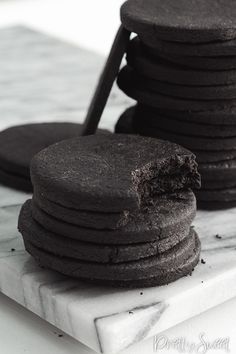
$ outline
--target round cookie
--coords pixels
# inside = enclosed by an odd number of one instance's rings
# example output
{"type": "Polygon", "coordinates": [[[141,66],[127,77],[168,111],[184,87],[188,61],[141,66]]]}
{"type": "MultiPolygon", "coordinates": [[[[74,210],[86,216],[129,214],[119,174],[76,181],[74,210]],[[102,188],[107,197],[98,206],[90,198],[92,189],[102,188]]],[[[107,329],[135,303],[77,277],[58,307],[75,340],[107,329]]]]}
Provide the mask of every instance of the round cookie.
{"type": "Polygon", "coordinates": [[[120,134],[134,134],[133,119],[133,115],[135,112],[135,107],[131,107],[124,111],[124,112],[120,117],[117,122],[115,126],[115,133],[120,134]]]}
{"type": "Polygon", "coordinates": [[[236,150],[215,151],[206,151],[194,150],[194,154],[196,155],[197,162],[200,163],[209,163],[220,162],[228,161],[234,159],[236,159],[236,150]]]}
{"type": "Polygon", "coordinates": [[[236,207],[236,201],[225,201],[227,202],[221,201],[205,201],[198,200],[197,205],[198,203],[198,209],[205,210],[220,210],[234,208],[236,207]]]}
{"type": "MultiPolygon", "coordinates": [[[[236,150],[210,151],[212,150],[206,151],[202,150],[196,150],[190,149],[195,155],[198,163],[203,163],[218,162],[222,163],[225,161],[236,159],[236,150]]],[[[129,133],[137,134],[137,130],[134,130],[133,117],[138,115],[135,113],[138,111],[139,105],[128,108],[122,115],[121,115],[117,122],[116,127],[115,133],[121,133],[125,134],[129,133]],[[122,124],[122,130],[116,130],[121,126],[122,124]]],[[[222,126],[222,130],[226,129],[229,126],[222,126]]],[[[184,127],[184,122],[180,121],[178,123],[183,124],[184,127]]],[[[141,128],[139,134],[142,135],[142,131],[141,128]]],[[[232,131],[234,131],[234,126],[232,126],[232,131]]],[[[215,126],[217,129],[218,130],[218,126],[215,126]]],[[[202,126],[207,126],[206,124],[202,126]]],[[[214,132],[214,125],[213,130],[214,132]]]]}
{"type": "Polygon", "coordinates": [[[33,159],[31,165],[31,176],[33,185],[48,199],[65,207],[89,211],[110,212],[139,209],[141,204],[151,203],[153,194],[169,193],[184,188],[199,188],[200,180],[194,155],[187,150],[175,144],[164,141],[132,135],[107,134],[82,137],[67,140],[54,144],[40,152],[33,159]]]}
{"type": "Polygon", "coordinates": [[[137,73],[148,78],[160,81],[182,85],[197,86],[206,86],[227,85],[236,83],[236,70],[223,70],[219,71],[205,70],[194,70],[171,62],[154,56],[149,54],[147,49],[136,36],[130,43],[127,54],[127,59],[128,65],[132,67],[137,73]]]}
{"type": "Polygon", "coordinates": [[[147,115],[154,116],[158,115],[186,122],[192,123],[196,123],[210,125],[223,125],[230,126],[234,129],[235,124],[236,126],[236,106],[229,106],[225,108],[220,108],[220,106],[218,110],[192,111],[191,109],[186,111],[181,111],[170,109],[169,107],[163,110],[156,107],[153,107],[141,104],[138,104],[136,108],[137,115],[147,115]]]}
{"type": "Polygon", "coordinates": [[[142,83],[143,87],[149,91],[153,92],[167,96],[171,96],[182,99],[205,100],[214,100],[218,99],[221,100],[236,99],[236,84],[229,85],[209,86],[191,86],[179,85],[160,81],[151,79],[140,75],[131,68],[127,66],[121,70],[120,75],[123,76],[131,77],[135,76],[135,79],[139,84],[142,83]]]}
{"type": "MultiPolygon", "coordinates": [[[[34,199],[32,206],[32,214],[34,219],[45,228],[50,231],[65,237],[74,238],[80,241],[96,243],[113,244],[124,244],[148,242],[164,239],[175,238],[178,240],[188,234],[190,226],[196,214],[196,202],[195,197],[192,191],[186,191],[168,195],[162,195],[154,199],[153,204],[143,210],[130,214],[128,223],[122,227],[116,230],[110,230],[104,229],[100,230],[91,228],[84,228],[78,225],[78,220],[74,219],[70,222],[67,218],[63,218],[52,210],[48,211],[38,206],[37,200],[34,199]]],[[[109,219],[109,213],[105,216],[109,219]]]]}
{"type": "Polygon", "coordinates": [[[133,115],[133,119],[131,123],[134,127],[133,130],[139,132],[143,130],[141,129],[147,125],[155,129],[159,128],[165,130],[171,131],[178,134],[178,133],[190,136],[215,137],[215,138],[224,137],[236,137],[236,125],[232,126],[222,125],[216,125],[204,124],[192,122],[187,122],[165,116],[159,115],[158,112],[155,114],[150,114],[148,110],[145,115],[143,111],[141,116],[137,108],[135,112],[134,108],[131,112],[127,110],[126,117],[133,115]]]}
{"type": "Polygon", "coordinates": [[[81,279],[94,280],[106,282],[110,285],[119,286],[125,285],[131,287],[142,282],[145,285],[147,281],[150,286],[150,280],[156,279],[152,286],[169,283],[169,279],[168,275],[172,273],[171,281],[176,280],[185,275],[191,273],[194,267],[198,263],[200,252],[200,241],[195,231],[191,230],[188,237],[172,249],[160,255],[151,257],[137,261],[127,262],[115,264],[104,264],[93,262],[78,261],[72,258],[62,257],[58,257],[48,252],[42,250],[32,245],[27,235],[23,235],[26,249],[35,259],[41,266],[52,269],[69,276],[81,279]],[[185,269],[184,273],[180,269],[185,269]]]}
{"type": "Polygon", "coordinates": [[[223,110],[236,105],[236,100],[231,99],[227,100],[198,100],[178,98],[152,91],[148,86],[141,76],[138,76],[130,67],[124,67],[120,72],[117,79],[117,83],[120,89],[128,96],[134,99],[143,105],[147,105],[152,107],[156,107],[162,109],[170,109],[178,111],[205,111],[216,110],[220,109],[223,110]]]}
{"type": "Polygon", "coordinates": [[[163,52],[168,54],[172,54],[190,56],[198,57],[198,56],[202,57],[234,56],[236,55],[236,41],[235,39],[224,41],[220,41],[204,43],[199,43],[197,44],[180,42],[166,41],[160,40],[156,38],[152,38],[140,35],[141,41],[152,48],[156,48],[159,52],[163,52]]]}
{"type": "Polygon", "coordinates": [[[204,178],[206,176],[202,176],[202,189],[205,190],[220,190],[230,188],[236,188],[236,184],[235,180],[223,180],[225,179],[217,180],[208,180],[204,178]]]}
{"type": "Polygon", "coordinates": [[[158,52],[155,50],[148,48],[148,52],[154,56],[155,54],[157,59],[161,58],[165,60],[182,66],[186,68],[189,68],[197,70],[209,70],[214,72],[218,70],[232,70],[236,69],[236,56],[230,56],[208,57],[199,57],[179,55],[170,55],[162,52],[158,52]]]}
{"type": "Polygon", "coordinates": [[[199,43],[204,43],[214,41],[222,41],[236,39],[236,27],[235,23],[236,7],[234,0],[178,0],[178,2],[175,0],[130,0],[125,2],[121,8],[121,20],[125,28],[131,31],[144,36],[150,38],[154,41],[156,38],[169,41],[199,43]]]}
{"type": "Polygon", "coordinates": [[[142,127],[142,135],[146,136],[155,137],[159,139],[165,139],[174,142],[183,146],[191,150],[209,151],[236,150],[236,137],[220,138],[207,137],[195,136],[189,136],[180,134],[176,134],[172,132],[165,130],[157,129],[155,130],[151,127],[142,127]]]}
{"type": "Polygon", "coordinates": [[[7,172],[2,169],[0,169],[0,184],[16,189],[26,192],[32,192],[32,185],[29,179],[26,178],[22,176],[16,174],[10,173],[7,172]]]}
{"type": "Polygon", "coordinates": [[[223,161],[207,163],[200,163],[198,167],[200,173],[203,179],[203,180],[224,181],[225,183],[228,181],[234,181],[235,186],[236,184],[236,159],[233,160],[223,161]]]}
{"type": "Polygon", "coordinates": [[[200,191],[202,192],[196,191],[197,203],[197,205],[199,209],[213,210],[222,209],[226,209],[236,207],[236,187],[226,188],[226,186],[222,189],[205,189],[200,191]]]}
{"type": "MultiPolygon", "coordinates": [[[[39,123],[14,126],[0,132],[0,182],[10,187],[26,191],[32,191],[32,185],[30,181],[30,162],[34,155],[43,149],[56,142],[69,138],[81,135],[82,128],[82,124],[53,122],[54,123],[39,123]]],[[[100,132],[107,132],[101,130],[100,132]]]]}
{"type": "Polygon", "coordinates": [[[27,178],[30,178],[30,173],[29,168],[32,157],[37,153],[46,147],[59,141],[62,140],[80,135],[82,124],[66,123],[52,122],[54,123],[39,123],[14,126],[0,132],[0,169],[2,168],[10,172],[19,174],[27,178]]]}
{"type": "Polygon", "coordinates": [[[97,212],[75,209],[71,208],[67,208],[60,204],[51,201],[45,197],[43,192],[42,194],[37,188],[34,188],[34,192],[33,199],[38,206],[48,214],[57,218],[73,224],[78,225],[85,228],[104,229],[118,229],[127,224],[129,220],[129,211],[125,210],[125,211],[118,213],[111,213],[97,212]]]}
{"type": "MultiPolygon", "coordinates": [[[[59,256],[63,256],[91,262],[108,263],[119,263],[142,259],[160,254],[170,249],[187,237],[189,233],[189,227],[187,232],[177,235],[173,234],[170,238],[162,240],[156,240],[152,242],[133,244],[115,245],[84,242],[75,239],[61,236],[54,232],[48,231],[46,225],[40,224],[33,219],[31,208],[31,200],[28,200],[22,207],[20,214],[18,227],[20,232],[28,238],[32,244],[44,250],[59,256]]],[[[99,240],[100,235],[98,233],[97,240],[99,240]]],[[[79,229],[78,232],[82,232],[79,229]]]]}

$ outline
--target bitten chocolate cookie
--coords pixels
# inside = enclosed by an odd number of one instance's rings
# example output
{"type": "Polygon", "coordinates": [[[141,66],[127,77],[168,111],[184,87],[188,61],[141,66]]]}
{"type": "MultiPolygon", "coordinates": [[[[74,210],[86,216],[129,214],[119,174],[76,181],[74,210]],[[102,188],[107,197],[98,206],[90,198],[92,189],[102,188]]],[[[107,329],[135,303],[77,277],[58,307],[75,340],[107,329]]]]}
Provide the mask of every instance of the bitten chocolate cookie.
{"type": "Polygon", "coordinates": [[[73,258],[63,257],[59,257],[34,246],[30,241],[27,235],[23,235],[26,249],[35,259],[41,266],[53,269],[67,275],[81,279],[94,280],[101,281],[105,284],[107,280],[108,285],[133,287],[142,282],[143,286],[147,283],[149,287],[152,279],[156,280],[152,282],[152,286],[157,285],[166,284],[192,272],[194,266],[198,263],[200,250],[200,242],[196,233],[191,229],[189,236],[171,249],[157,256],[150,257],[136,261],[105,265],[101,263],[93,262],[80,261],[73,258]],[[170,281],[168,275],[172,274],[170,281]],[[185,272],[180,270],[185,268],[185,272]]]}
{"type": "MultiPolygon", "coordinates": [[[[180,239],[183,235],[187,235],[191,224],[195,216],[196,208],[196,203],[194,195],[192,191],[186,191],[173,194],[163,195],[154,198],[152,205],[149,206],[140,211],[132,212],[127,216],[128,223],[116,230],[100,229],[100,230],[92,228],[92,226],[85,228],[80,226],[78,221],[75,217],[72,221],[68,218],[52,209],[49,212],[40,202],[40,207],[37,203],[37,199],[33,201],[32,208],[32,214],[34,219],[40,224],[48,230],[66,237],[74,238],[81,241],[108,244],[125,244],[147,242],[164,239],[173,238],[180,239]]],[[[110,214],[105,214],[109,220],[110,214]]]]}
{"type": "Polygon", "coordinates": [[[50,146],[39,153],[33,158],[31,165],[31,176],[33,184],[51,200],[66,207],[84,210],[104,212],[119,212],[125,210],[139,209],[143,203],[147,203],[155,195],[167,192],[173,192],[185,188],[198,188],[200,184],[200,177],[198,173],[194,155],[177,145],[164,141],[131,135],[116,135],[111,134],[81,137],[60,142],[50,146]]]}
{"type": "Polygon", "coordinates": [[[175,0],[130,0],[125,2],[121,8],[121,19],[124,26],[129,30],[152,40],[159,39],[180,42],[203,43],[214,41],[224,41],[236,38],[236,27],[235,23],[236,7],[234,0],[178,0],[178,2],[175,0]]]}
{"type": "MultiPolygon", "coordinates": [[[[34,211],[32,218],[31,204],[31,200],[28,200],[21,209],[19,220],[19,230],[33,245],[51,253],[56,255],[78,259],[92,262],[107,263],[118,263],[132,261],[157,255],[167,251],[186,238],[189,233],[190,224],[185,226],[186,231],[181,233],[177,228],[175,232],[167,238],[159,240],[157,238],[150,242],[131,244],[115,245],[117,244],[100,244],[99,241],[107,231],[101,232],[98,231],[94,239],[97,243],[88,242],[79,240],[79,238],[64,237],[62,231],[60,234],[48,230],[46,225],[35,221],[35,216],[40,215],[40,210],[36,210],[36,214],[34,211]]],[[[119,240],[119,235],[115,232],[112,233],[116,234],[111,236],[114,242],[115,237],[119,240]]],[[[85,231],[85,234],[89,234],[89,231],[95,235],[96,231],[92,230],[85,231]]],[[[82,232],[82,228],[77,228],[79,236],[82,232]]],[[[48,220],[46,216],[41,213],[41,218],[48,220]]],[[[68,226],[59,221],[58,224],[61,224],[65,228],[68,226]]],[[[55,220],[51,219],[51,226],[55,220]]]]}
{"type": "Polygon", "coordinates": [[[29,124],[17,126],[14,126],[0,132],[0,182],[11,187],[28,191],[32,191],[32,185],[30,179],[30,162],[34,155],[43,149],[56,142],[73,137],[81,135],[82,124],[66,123],[52,122],[54,123],[45,123],[29,124]]]}
{"type": "Polygon", "coordinates": [[[236,70],[226,70],[226,69],[218,71],[208,70],[201,70],[193,69],[176,64],[168,60],[168,55],[165,60],[156,54],[152,56],[152,50],[143,45],[137,37],[136,37],[130,42],[127,54],[127,59],[128,65],[134,69],[139,74],[149,78],[164,82],[182,85],[197,86],[205,86],[228,85],[236,83],[236,70]]]}

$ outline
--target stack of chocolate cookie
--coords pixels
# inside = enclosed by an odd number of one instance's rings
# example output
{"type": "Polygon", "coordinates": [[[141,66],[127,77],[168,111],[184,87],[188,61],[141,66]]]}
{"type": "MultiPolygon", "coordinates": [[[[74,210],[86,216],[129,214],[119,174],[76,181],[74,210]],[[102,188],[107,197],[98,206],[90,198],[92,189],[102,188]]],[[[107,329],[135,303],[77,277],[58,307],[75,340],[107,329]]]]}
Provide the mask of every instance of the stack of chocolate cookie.
{"type": "Polygon", "coordinates": [[[33,199],[26,202],[22,208],[19,218],[19,229],[23,236],[26,249],[40,265],[73,277],[106,285],[130,287],[140,287],[166,284],[190,273],[199,261],[200,243],[197,235],[191,225],[196,212],[196,201],[191,188],[197,188],[201,185],[194,154],[178,145],[161,140],[131,135],[118,135],[96,135],[66,140],[50,146],[36,155],[31,163],[31,173],[34,190],[33,199]]]}
{"type": "Polygon", "coordinates": [[[137,133],[170,140],[180,144],[191,150],[196,154],[200,172],[202,176],[202,189],[197,194],[198,203],[200,207],[213,209],[236,206],[236,23],[235,19],[236,11],[236,1],[221,0],[129,0],[121,7],[121,19],[124,27],[129,30],[139,35],[131,41],[127,54],[127,66],[120,71],[118,78],[118,85],[127,95],[135,99],[138,103],[137,107],[126,112],[119,121],[116,128],[117,132],[137,133]]]}

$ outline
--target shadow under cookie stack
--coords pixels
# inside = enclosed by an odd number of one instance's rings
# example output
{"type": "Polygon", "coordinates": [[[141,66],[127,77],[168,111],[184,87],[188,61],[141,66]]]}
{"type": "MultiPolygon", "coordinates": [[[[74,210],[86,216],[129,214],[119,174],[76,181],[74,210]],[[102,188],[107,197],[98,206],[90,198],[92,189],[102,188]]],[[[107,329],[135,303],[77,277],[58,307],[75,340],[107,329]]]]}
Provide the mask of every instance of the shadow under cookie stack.
{"type": "Polygon", "coordinates": [[[225,8],[223,2],[215,1],[190,1],[130,0],[121,7],[121,18],[124,28],[139,35],[131,40],[127,52],[127,65],[120,71],[117,81],[119,88],[130,97],[137,101],[137,105],[128,109],[120,118],[116,126],[116,133],[132,133],[165,139],[179,144],[191,150],[196,155],[202,180],[202,189],[196,192],[199,208],[208,209],[218,209],[236,206],[236,31],[235,18],[236,6],[230,1],[225,8]]]}

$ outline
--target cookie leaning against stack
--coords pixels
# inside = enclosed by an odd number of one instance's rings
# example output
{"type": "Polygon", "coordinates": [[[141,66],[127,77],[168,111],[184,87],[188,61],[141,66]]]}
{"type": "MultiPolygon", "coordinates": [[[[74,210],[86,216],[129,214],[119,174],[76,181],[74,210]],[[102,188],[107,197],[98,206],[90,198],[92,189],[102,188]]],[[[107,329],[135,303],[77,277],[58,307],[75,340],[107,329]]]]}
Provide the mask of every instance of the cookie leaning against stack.
{"type": "Polygon", "coordinates": [[[202,176],[202,191],[196,193],[199,207],[210,209],[215,209],[236,206],[236,175],[235,170],[236,160],[236,27],[235,23],[236,3],[232,1],[220,0],[181,0],[177,2],[173,0],[130,0],[125,2],[121,9],[121,19],[124,27],[139,35],[130,42],[127,54],[127,66],[120,71],[117,82],[120,88],[129,96],[135,99],[138,103],[137,107],[126,112],[119,121],[116,128],[116,132],[133,133],[165,139],[178,143],[193,151],[199,163],[199,170],[202,176]]]}
{"type": "Polygon", "coordinates": [[[40,265],[74,277],[107,285],[127,287],[152,286],[166,284],[192,272],[199,260],[200,242],[196,233],[191,226],[196,212],[196,201],[191,188],[199,188],[200,180],[194,155],[180,146],[164,141],[132,135],[97,135],[66,140],[48,147],[35,156],[31,165],[31,174],[34,187],[34,197],[23,205],[19,218],[19,229],[23,236],[26,248],[40,265]]]}
{"type": "Polygon", "coordinates": [[[32,192],[32,186],[30,178],[30,162],[34,155],[50,145],[62,140],[78,136],[80,136],[82,131],[82,124],[59,122],[54,122],[52,123],[39,123],[20,125],[11,127],[0,132],[0,183],[12,188],[32,192]]]}

